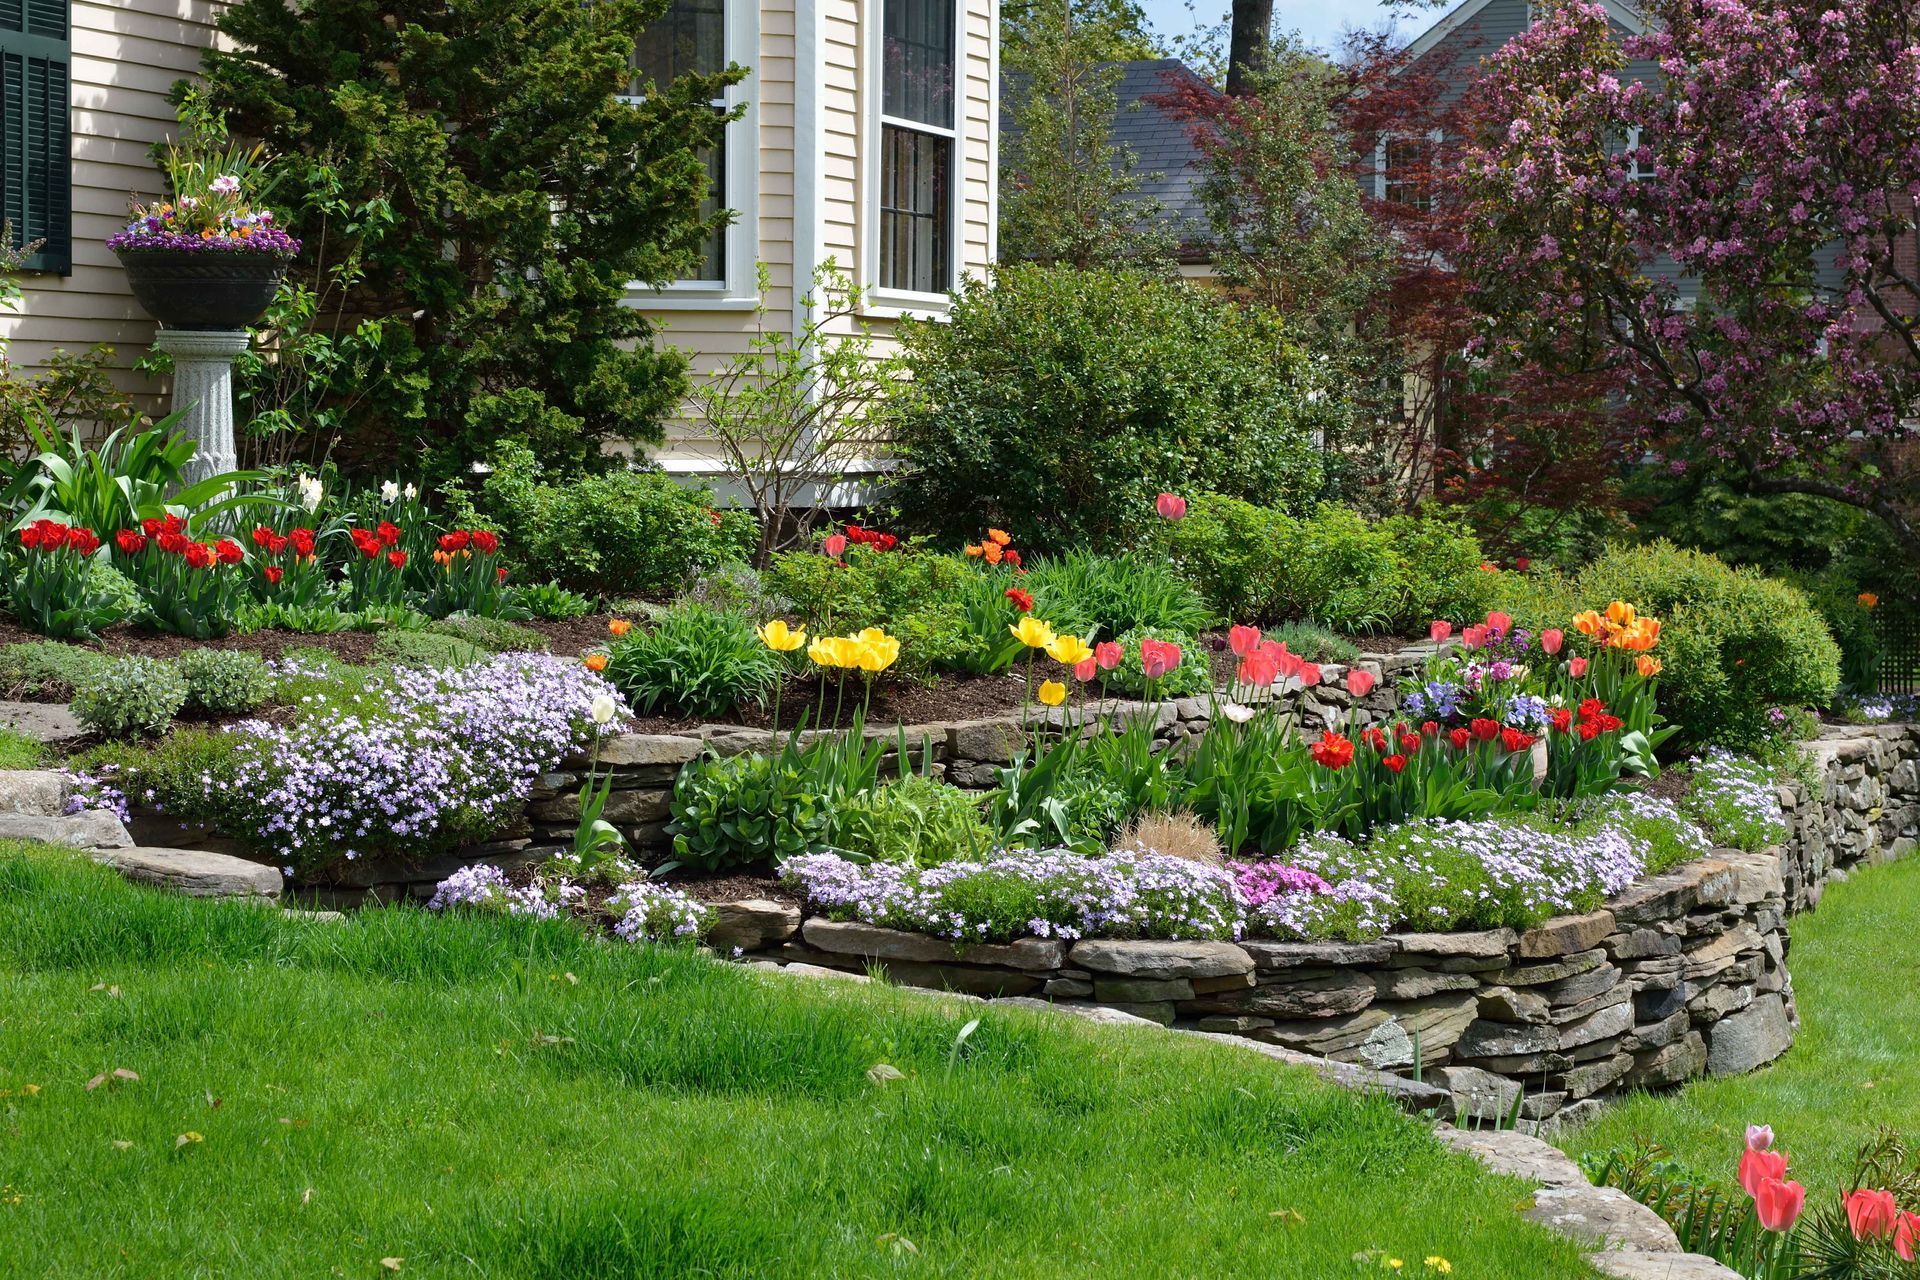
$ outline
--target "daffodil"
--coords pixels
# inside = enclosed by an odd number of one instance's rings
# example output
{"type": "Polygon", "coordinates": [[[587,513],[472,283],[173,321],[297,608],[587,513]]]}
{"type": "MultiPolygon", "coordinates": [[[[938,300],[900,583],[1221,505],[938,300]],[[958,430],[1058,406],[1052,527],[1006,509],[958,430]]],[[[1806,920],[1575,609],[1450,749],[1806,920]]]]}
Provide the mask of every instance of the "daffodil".
{"type": "Polygon", "coordinates": [[[791,628],[783,619],[776,618],[759,627],[757,633],[761,641],[768,649],[778,652],[791,652],[807,644],[806,627],[791,628]]]}
{"type": "Polygon", "coordinates": [[[1078,636],[1070,634],[1062,634],[1054,637],[1046,646],[1047,654],[1061,664],[1071,667],[1093,656],[1093,649],[1078,636]]]}
{"type": "Polygon", "coordinates": [[[1046,648],[1055,638],[1055,634],[1049,623],[1030,616],[1025,616],[1009,627],[1010,633],[1023,644],[1032,649],[1046,648]]]}
{"type": "Polygon", "coordinates": [[[1053,707],[1061,705],[1065,700],[1067,693],[1066,686],[1060,681],[1049,680],[1042,683],[1037,690],[1037,698],[1044,706],[1053,707]]]}

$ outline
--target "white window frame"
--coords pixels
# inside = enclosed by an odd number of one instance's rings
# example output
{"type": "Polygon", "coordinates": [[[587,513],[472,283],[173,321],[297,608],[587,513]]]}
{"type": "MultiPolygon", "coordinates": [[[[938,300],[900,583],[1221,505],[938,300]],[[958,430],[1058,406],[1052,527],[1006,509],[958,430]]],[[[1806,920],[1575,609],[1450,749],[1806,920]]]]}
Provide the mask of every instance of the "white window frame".
{"type": "MultiPolygon", "coordinates": [[[[1393,135],[1386,131],[1377,134],[1374,158],[1374,175],[1373,192],[1375,199],[1384,202],[1388,200],[1388,142],[1393,135]]],[[[1440,128],[1428,130],[1427,141],[1436,148],[1444,141],[1444,133],[1440,128]]],[[[1431,193],[1429,199],[1435,199],[1431,193]]]]}
{"type": "Polygon", "coordinates": [[[966,87],[969,46],[967,0],[951,0],[954,21],[953,126],[946,128],[884,114],[882,71],[886,0],[871,0],[865,8],[862,54],[866,67],[863,82],[868,105],[861,113],[860,142],[864,158],[858,220],[861,248],[862,312],[883,317],[937,317],[946,315],[951,305],[951,291],[959,286],[963,259],[967,146],[969,139],[966,87]],[[951,145],[948,200],[949,236],[946,290],[939,292],[894,289],[880,286],[879,209],[883,129],[889,126],[947,138],[951,145]]]}
{"type": "MultiPolygon", "coordinates": [[[[682,311],[747,311],[759,306],[756,263],[759,245],[758,214],[759,180],[757,86],[760,29],[759,0],[725,0],[724,55],[726,62],[746,68],[746,75],[713,102],[716,109],[731,110],[744,105],[744,114],[727,125],[725,173],[727,204],[737,215],[724,231],[723,280],[679,280],[658,288],[636,280],[628,284],[624,305],[645,310],[682,311]]],[[[621,94],[621,101],[638,101],[621,94]]]]}
{"type": "Polygon", "coordinates": [[[1642,168],[1637,154],[1640,147],[1643,134],[1641,126],[1636,125],[1628,127],[1626,137],[1626,146],[1630,156],[1628,171],[1628,180],[1636,182],[1652,178],[1655,170],[1642,168]]]}

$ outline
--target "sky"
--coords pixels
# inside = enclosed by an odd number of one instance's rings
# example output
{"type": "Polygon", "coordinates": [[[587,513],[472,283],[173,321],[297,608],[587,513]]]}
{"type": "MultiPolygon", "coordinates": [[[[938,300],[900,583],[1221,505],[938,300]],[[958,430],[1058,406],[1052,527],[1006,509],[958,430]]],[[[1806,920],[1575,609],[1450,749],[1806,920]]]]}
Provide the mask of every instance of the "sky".
{"type": "MultiPolygon", "coordinates": [[[[1337,46],[1344,31],[1350,28],[1373,28],[1388,12],[1375,0],[1274,0],[1275,31],[1297,30],[1309,44],[1329,52],[1337,46]]],[[[1206,26],[1225,18],[1230,8],[1228,0],[1192,0],[1191,12],[1186,0],[1142,0],[1144,9],[1157,30],[1168,36],[1192,31],[1196,25],[1206,26]]],[[[1403,18],[1400,26],[1404,34],[1413,34],[1419,26],[1403,18]]]]}

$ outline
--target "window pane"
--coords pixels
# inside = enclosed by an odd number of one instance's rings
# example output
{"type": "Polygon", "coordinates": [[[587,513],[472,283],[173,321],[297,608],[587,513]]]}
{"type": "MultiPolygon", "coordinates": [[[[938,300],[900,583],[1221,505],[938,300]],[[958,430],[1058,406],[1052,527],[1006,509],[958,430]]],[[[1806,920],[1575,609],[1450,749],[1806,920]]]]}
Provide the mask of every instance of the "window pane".
{"type": "Polygon", "coordinates": [[[946,127],[953,126],[953,90],[955,51],[954,0],[885,0],[884,35],[882,57],[882,108],[885,115],[946,127]]]}
{"type": "Polygon", "coordinates": [[[1431,144],[1424,138],[1390,138],[1387,143],[1385,196],[1387,200],[1424,211],[1430,211],[1433,205],[1431,163],[1431,144]]]}
{"type": "MultiPolygon", "coordinates": [[[[726,206],[725,174],[726,170],[726,145],[724,140],[704,152],[704,158],[708,167],[709,188],[700,210],[702,218],[709,217],[726,206]]],[[[688,279],[707,281],[725,281],[725,248],[728,228],[722,227],[715,230],[708,238],[702,250],[702,263],[688,279]]]]}
{"type": "Polygon", "coordinates": [[[951,211],[949,183],[952,144],[950,139],[887,125],[882,131],[879,283],[886,288],[943,294],[949,287],[948,261],[951,211]]]}
{"type": "Polygon", "coordinates": [[[712,74],[726,69],[724,30],[725,25],[724,0],[674,0],[665,14],[642,30],[631,61],[635,70],[630,93],[640,96],[649,81],[660,87],[688,73],[712,74]]]}

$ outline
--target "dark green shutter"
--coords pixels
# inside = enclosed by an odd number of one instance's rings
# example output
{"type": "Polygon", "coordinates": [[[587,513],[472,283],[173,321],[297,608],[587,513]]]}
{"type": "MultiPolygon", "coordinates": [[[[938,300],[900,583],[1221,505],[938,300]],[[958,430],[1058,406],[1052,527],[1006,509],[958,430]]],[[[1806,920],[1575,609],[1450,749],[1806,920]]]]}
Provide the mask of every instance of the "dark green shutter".
{"type": "Polygon", "coordinates": [[[14,246],[40,240],[40,248],[24,261],[28,270],[71,274],[72,240],[68,0],[0,0],[0,218],[10,224],[14,246]]]}

